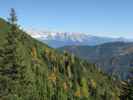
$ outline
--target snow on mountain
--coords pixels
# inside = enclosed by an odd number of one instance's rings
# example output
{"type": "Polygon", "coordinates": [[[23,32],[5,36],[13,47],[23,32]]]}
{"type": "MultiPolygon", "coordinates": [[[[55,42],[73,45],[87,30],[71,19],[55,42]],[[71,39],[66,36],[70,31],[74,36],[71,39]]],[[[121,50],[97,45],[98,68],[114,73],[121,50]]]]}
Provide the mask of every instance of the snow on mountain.
{"type": "Polygon", "coordinates": [[[128,40],[123,38],[115,38],[101,37],[89,35],[88,33],[84,33],[72,32],[49,32],[32,29],[27,30],[25,31],[34,38],[35,38],[43,42],[48,44],[49,46],[57,48],[58,47],[66,46],[71,45],[97,45],[109,42],[122,41],[126,42],[130,40],[128,40]]]}
{"type": "Polygon", "coordinates": [[[49,40],[50,39],[54,40],[58,39],[63,40],[69,40],[82,42],[86,37],[87,36],[88,37],[92,37],[86,33],[80,33],[66,32],[50,32],[40,31],[32,29],[33,30],[27,30],[26,32],[34,38],[38,38],[37,39],[39,38],[45,40],[49,40]]]}

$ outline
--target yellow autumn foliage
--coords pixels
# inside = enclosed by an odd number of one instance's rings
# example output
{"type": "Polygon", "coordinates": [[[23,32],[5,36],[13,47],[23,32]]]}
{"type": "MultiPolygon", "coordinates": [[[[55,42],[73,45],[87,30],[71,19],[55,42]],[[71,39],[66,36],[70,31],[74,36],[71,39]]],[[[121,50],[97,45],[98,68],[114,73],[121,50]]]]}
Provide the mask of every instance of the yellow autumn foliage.
{"type": "Polygon", "coordinates": [[[91,80],[91,84],[93,88],[96,88],[96,82],[93,80],[91,80]]]}
{"type": "Polygon", "coordinates": [[[80,97],[81,95],[81,94],[80,90],[78,90],[73,94],[77,97],[80,97]]]}
{"type": "Polygon", "coordinates": [[[33,58],[37,58],[37,54],[36,49],[37,48],[33,47],[31,53],[31,54],[33,58]]]}
{"type": "Polygon", "coordinates": [[[68,90],[68,86],[66,82],[64,82],[63,85],[65,91],[67,91],[68,90]]]}
{"type": "Polygon", "coordinates": [[[74,92],[74,96],[79,97],[81,96],[81,93],[80,88],[81,87],[77,86],[77,89],[75,93],[74,92]]]}
{"type": "Polygon", "coordinates": [[[56,81],[57,79],[57,77],[55,73],[53,72],[54,73],[50,73],[52,74],[48,76],[48,80],[56,81]]]}

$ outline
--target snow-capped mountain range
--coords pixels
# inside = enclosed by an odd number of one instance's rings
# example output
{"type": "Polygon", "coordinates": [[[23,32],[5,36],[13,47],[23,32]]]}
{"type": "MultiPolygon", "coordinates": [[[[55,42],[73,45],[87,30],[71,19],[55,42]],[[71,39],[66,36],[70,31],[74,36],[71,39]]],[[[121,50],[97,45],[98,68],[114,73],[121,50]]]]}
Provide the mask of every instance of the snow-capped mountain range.
{"type": "Polygon", "coordinates": [[[131,40],[123,38],[116,38],[102,37],[89,35],[88,33],[84,33],[72,32],[49,32],[43,31],[32,29],[28,30],[25,31],[34,38],[35,38],[43,42],[48,44],[50,46],[56,48],[65,46],[76,45],[97,45],[109,42],[121,41],[124,42],[130,42],[131,40]]]}

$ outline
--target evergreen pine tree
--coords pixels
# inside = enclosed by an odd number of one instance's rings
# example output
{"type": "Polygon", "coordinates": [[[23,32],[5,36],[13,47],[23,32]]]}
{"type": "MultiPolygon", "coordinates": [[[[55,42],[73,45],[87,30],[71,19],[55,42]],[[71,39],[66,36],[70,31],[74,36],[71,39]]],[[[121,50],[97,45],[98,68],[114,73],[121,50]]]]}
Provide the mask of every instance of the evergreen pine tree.
{"type": "Polygon", "coordinates": [[[24,73],[24,65],[22,65],[22,57],[18,56],[17,51],[17,46],[18,40],[20,36],[19,35],[19,31],[17,23],[17,17],[14,9],[12,7],[11,10],[9,21],[10,26],[9,31],[7,34],[6,38],[7,40],[4,46],[5,47],[1,49],[1,56],[0,63],[1,61],[0,70],[0,90],[3,91],[0,95],[2,98],[10,96],[8,97],[10,98],[15,96],[16,98],[18,93],[18,95],[22,95],[19,90],[20,88],[23,89],[25,89],[23,88],[25,87],[21,88],[22,86],[20,85],[25,85],[22,83],[25,83],[24,76],[25,78],[24,73]]]}

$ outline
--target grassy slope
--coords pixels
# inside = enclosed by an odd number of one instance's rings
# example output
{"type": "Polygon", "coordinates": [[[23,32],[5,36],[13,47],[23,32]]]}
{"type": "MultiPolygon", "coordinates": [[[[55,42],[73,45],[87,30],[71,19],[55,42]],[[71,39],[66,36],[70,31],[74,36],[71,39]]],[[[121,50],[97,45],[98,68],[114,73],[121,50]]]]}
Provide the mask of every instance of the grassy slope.
{"type": "MultiPolygon", "coordinates": [[[[33,56],[32,58],[31,51],[33,47],[35,47],[37,52],[37,59],[39,59],[39,62],[41,66],[39,67],[40,79],[42,78],[41,75],[45,74],[46,76],[51,72],[48,68],[48,66],[49,66],[53,63],[58,65],[58,68],[64,68],[64,62],[63,60],[64,54],[60,54],[55,50],[51,48],[50,48],[46,45],[34,39],[29,36],[24,32],[20,31],[22,32],[20,34],[22,35],[21,39],[18,44],[18,55],[22,56],[24,60],[23,64],[26,66],[26,72],[27,80],[37,80],[35,77],[35,75],[32,70],[33,65],[32,64],[33,56]],[[46,50],[52,53],[52,57],[49,57],[50,60],[44,59],[44,51],[46,50]]],[[[73,64],[70,66],[76,70],[75,74],[73,73],[72,73],[74,78],[75,76],[76,75],[80,75],[81,73],[81,77],[83,77],[88,81],[92,80],[95,82],[96,86],[97,96],[99,96],[99,97],[106,93],[104,92],[106,91],[111,95],[110,100],[114,100],[113,98],[114,94],[116,95],[114,96],[118,96],[119,92],[118,93],[119,89],[118,90],[115,84],[114,85],[112,79],[105,74],[101,71],[94,67],[96,66],[92,64],[90,64],[80,59],[76,58],[73,64]],[[113,94],[111,93],[115,93],[113,94]]],[[[9,26],[4,20],[0,19],[0,47],[4,47],[3,46],[6,41],[6,34],[9,28],[8,26],[9,26]]],[[[71,80],[62,72],[59,72],[59,79],[63,81],[65,80],[70,81],[74,84],[72,80],[76,80],[77,79],[73,79],[71,80]],[[65,76],[67,77],[65,78],[64,78],[65,76]]],[[[25,96],[27,95],[29,95],[24,93],[22,97],[23,99],[26,100],[25,96]]],[[[69,61],[71,58],[71,57],[69,54],[68,57],[69,61]]],[[[94,99],[95,98],[94,96],[90,96],[90,98],[94,99]]],[[[29,87],[29,89],[32,89],[34,87],[31,85],[32,88],[29,87]]],[[[72,92],[73,94],[75,90],[73,88],[72,92]]],[[[43,80],[39,80],[43,83],[43,80]]],[[[39,100],[39,96],[37,99],[39,100]]],[[[61,82],[60,86],[62,84],[61,82]]]]}

